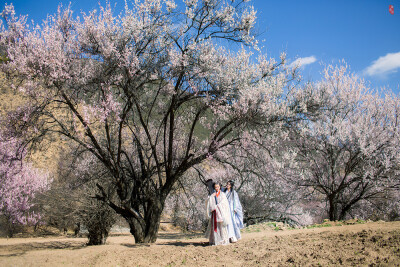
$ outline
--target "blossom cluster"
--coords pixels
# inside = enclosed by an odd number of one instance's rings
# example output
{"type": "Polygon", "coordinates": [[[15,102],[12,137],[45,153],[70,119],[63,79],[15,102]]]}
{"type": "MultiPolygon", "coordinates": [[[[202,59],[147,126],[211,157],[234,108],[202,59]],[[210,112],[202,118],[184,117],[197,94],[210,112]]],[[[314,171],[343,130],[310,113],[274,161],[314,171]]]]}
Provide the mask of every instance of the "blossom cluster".
{"type": "Polygon", "coordinates": [[[48,174],[42,170],[36,168],[31,164],[16,156],[17,149],[20,144],[16,139],[8,140],[1,139],[0,142],[1,159],[0,164],[0,214],[5,215],[11,224],[28,224],[32,225],[40,222],[42,217],[40,213],[34,209],[35,204],[34,201],[36,195],[49,189],[51,180],[48,174]]]}

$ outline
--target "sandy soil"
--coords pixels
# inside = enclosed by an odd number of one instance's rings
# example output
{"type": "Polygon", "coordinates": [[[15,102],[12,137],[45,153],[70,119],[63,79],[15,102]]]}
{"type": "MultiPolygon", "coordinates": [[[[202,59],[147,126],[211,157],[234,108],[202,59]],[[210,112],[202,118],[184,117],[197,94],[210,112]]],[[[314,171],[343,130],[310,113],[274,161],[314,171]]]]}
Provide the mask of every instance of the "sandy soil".
{"type": "Polygon", "coordinates": [[[86,238],[28,238],[0,239],[0,266],[159,266],[335,266],[339,265],[348,266],[400,266],[400,222],[376,222],[372,223],[307,229],[285,230],[276,231],[272,228],[258,226],[247,229],[243,233],[243,237],[239,242],[225,246],[208,246],[206,239],[198,235],[187,235],[175,232],[160,232],[158,241],[154,244],[134,244],[134,238],[128,234],[109,237],[106,245],[100,246],[86,246],[86,238]]]}

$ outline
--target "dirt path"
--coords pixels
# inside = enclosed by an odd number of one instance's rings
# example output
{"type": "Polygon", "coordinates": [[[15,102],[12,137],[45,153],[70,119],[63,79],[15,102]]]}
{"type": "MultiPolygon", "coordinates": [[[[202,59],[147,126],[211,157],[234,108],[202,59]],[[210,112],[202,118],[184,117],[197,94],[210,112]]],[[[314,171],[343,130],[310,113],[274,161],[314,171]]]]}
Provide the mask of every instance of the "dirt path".
{"type": "Polygon", "coordinates": [[[106,245],[89,247],[85,245],[86,238],[28,238],[0,239],[0,266],[139,266],[289,266],[326,266],[330,265],[357,266],[400,266],[400,221],[390,223],[374,223],[307,229],[276,231],[268,229],[253,228],[250,232],[243,233],[243,239],[237,243],[226,246],[209,247],[205,238],[169,232],[161,232],[157,244],[134,244],[134,239],[130,235],[114,236],[110,237],[106,245]]]}

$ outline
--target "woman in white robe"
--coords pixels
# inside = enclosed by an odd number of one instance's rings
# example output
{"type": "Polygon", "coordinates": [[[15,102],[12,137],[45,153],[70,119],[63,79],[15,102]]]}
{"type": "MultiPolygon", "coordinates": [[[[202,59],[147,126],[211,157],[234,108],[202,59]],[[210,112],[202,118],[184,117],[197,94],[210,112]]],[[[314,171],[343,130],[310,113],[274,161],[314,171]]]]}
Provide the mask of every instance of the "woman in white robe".
{"type": "Polygon", "coordinates": [[[209,218],[210,218],[208,227],[206,233],[206,237],[209,237],[209,245],[225,245],[229,244],[228,230],[227,228],[230,222],[231,224],[230,215],[229,204],[224,192],[220,190],[221,187],[219,183],[215,183],[214,186],[215,192],[210,195],[207,202],[207,213],[209,218]]]}
{"type": "Polygon", "coordinates": [[[231,242],[235,242],[241,238],[241,236],[240,229],[244,228],[243,219],[243,214],[242,207],[237,193],[233,188],[234,184],[235,183],[231,180],[227,182],[225,191],[228,202],[229,202],[230,214],[231,219],[232,223],[228,225],[228,234],[230,241],[231,242]]]}

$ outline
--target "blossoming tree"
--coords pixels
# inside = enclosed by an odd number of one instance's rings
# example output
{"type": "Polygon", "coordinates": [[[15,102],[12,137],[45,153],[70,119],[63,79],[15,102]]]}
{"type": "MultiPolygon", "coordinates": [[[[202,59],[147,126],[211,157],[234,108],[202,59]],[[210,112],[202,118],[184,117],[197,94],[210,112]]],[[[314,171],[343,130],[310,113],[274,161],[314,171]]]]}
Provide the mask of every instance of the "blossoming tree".
{"type": "Polygon", "coordinates": [[[283,55],[279,62],[261,55],[257,58],[252,53],[257,51],[257,43],[253,33],[256,15],[253,7],[244,0],[229,1],[215,0],[186,0],[181,7],[170,0],[143,0],[130,7],[126,5],[125,10],[116,17],[109,6],[74,18],[69,8],[50,17],[41,25],[28,26],[25,16],[17,17],[12,6],[6,6],[2,14],[5,22],[1,27],[0,41],[7,49],[8,62],[2,66],[3,70],[21,82],[14,86],[31,99],[21,111],[24,123],[19,123],[14,130],[23,131],[32,145],[43,136],[56,134],[75,141],[85,152],[95,156],[108,171],[112,180],[112,188],[106,188],[98,184],[101,193],[96,196],[106,203],[127,220],[136,242],[155,242],[161,215],[167,197],[176,182],[188,170],[228,146],[241,146],[241,136],[256,128],[263,129],[277,123],[282,123],[291,112],[285,103],[285,89],[293,73],[285,68],[283,55]],[[229,50],[226,45],[236,43],[243,45],[235,51],[229,50]]]}
{"type": "Polygon", "coordinates": [[[284,167],[287,171],[292,171],[292,175],[286,175],[299,186],[309,188],[308,193],[317,192],[323,196],[326,202],[327,212],[330,220],[342,220],[356,208],[367,215],[368,203],[394,195],[399,190],[400,128],[399,124],[400,100],[395,94],[387,93],[383,97],[379,94],[369,91],[364,82],[354,75],[349,74],[346,66],[336,67],[329,66],[325,69],[324,78],[320,83],[309,84],[302,94],[306,94],[315,103],[320,103],[318,115],[300,120],[296,127],[291,128],[297,133],[289,135],[289,147],[294,154],[293,160],[287,161],[284,167]],[[361,202],[365,204],[360,207],[361,202]]]}
{"type": "Polygon", "coordinates": [[[15,157],[17,148],[21,145],[15,138],[9,139],[2,138],[0,140],[0,215],[5,216],[8,222],[7,229],[8,235],[12,236],[17,225],[34,225],[41,221],[41,213],[34,210],[34,200],[36,195],[48,189],[51,181],[47,173],[32,166],[32,164],[24,161],[24,157],[25,153],[22,153],[23,158],[15,157]]]}

